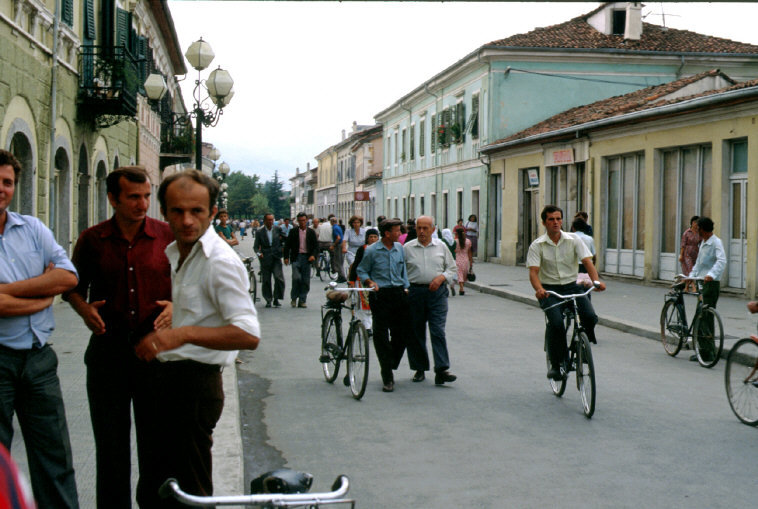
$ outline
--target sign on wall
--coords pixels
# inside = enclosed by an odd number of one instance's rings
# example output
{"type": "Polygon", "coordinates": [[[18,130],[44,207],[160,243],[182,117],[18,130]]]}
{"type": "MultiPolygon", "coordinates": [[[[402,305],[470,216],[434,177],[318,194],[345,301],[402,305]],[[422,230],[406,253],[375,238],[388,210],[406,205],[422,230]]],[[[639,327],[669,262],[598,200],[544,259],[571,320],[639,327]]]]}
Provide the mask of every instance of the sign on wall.
{"type": "Polygon", "coordinates": [[[356,191],[354,194],[354,200],[357,201],[370,201],[370,193],[367,191],[356,191]]]}
{"type": "Polygon", "coordinates": [[[557,165],[574,164],[574,156],[573,149],[564,149],[562,150],[556,150],[552,152],[552,165],[557,165]]]}

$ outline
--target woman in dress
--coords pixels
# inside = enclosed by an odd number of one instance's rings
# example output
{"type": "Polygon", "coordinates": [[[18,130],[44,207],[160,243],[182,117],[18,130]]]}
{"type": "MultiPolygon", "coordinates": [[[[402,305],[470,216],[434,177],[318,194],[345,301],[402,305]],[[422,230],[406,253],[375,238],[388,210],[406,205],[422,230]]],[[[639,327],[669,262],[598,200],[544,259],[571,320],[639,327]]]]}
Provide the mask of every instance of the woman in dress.
{"type": "MultiPolygon", "coordinates": [[[[683,275],[689,275],[696,261],[699,250],[699,244],[701,240],[698,230],[697,221],[700,216],[693,216],[690,221],[690,226],[682,235],[679,259],[681,265],[683,275]]],[[[694,281],[686,281],[684,291],[696,291],[696,285],[694,281]]]]}
{"type": "Polygon", "coordinates": [[[354,214],[350,219],[348,223],[350,227],[345,233],[342,245],[342,251],[345,255],[345,260],[347,261],[348,267],[353,263],[357,249],[365,244],[365,230],[362,226],[363,222],[363,218],[354,214]]]}
{"type": "Polygon", "coordinates": [[[479,228],[478,224],[477,215],[471,214],[468,219],[468,221],[464,226],[466,230],[466,234],[467,238],[471,241],[472,249],[471,249],[473,257],[477,256],[477,249],[479,228]]]}
{"type": "Polygon", "coordinates": [[[465,295],[464,284],[467,279],[467,275],[472,268],[473,262],[471,242],[466,236],[464,229],[458,229],[456,232],[455,246],[455,261],[457,266],[459,290],[460,295],[465,295]]]}

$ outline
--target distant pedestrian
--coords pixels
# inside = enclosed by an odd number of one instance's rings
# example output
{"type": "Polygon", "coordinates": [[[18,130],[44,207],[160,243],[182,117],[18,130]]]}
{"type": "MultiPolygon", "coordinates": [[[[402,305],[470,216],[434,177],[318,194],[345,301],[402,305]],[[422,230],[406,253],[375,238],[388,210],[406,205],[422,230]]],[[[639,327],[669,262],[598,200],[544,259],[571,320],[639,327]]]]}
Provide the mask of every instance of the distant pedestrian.
{"type": "Polygon", "coordinates": [[[344,256],[342,246],[344,236],[344,232],[341,226],[338,224],[337,219],[333,214],[330,214],[329,219],[332,226],[332,269],[337,275],[337,282],[346,282],[347,280],[344,268],[344,256]]]}
{"type": "Polygon", "coordinates": [[[292,260],[292,277],[290,297],[292,307],[307,308],[306,300],[310,287],[311,268],[313,263],[318,255],[318,241],[314,230],[307,227],[307,215],[301,211],[297,216],[298,227],[291,230],[284,248],[284,264],[288,265],[292,260]]]}
{"type": "MultiPolygon", "coordinates": [[[[456,246],[454,238],[452,233],[450,229],[444,228],[439,238],[446,246],[450,251],[452,255],[454,260],[456,259],[456,246]]],[[[449,288],[452,296],[455,296],[456,292],[456,287],[458,283],[458,277],[457,271],[453,281],[449,283],[449,288]]]]}
{"type": "MultiPolygon", "coordinates": [[[[593,265],[596,264],[596,250],[593,238],[586,233],[589,227],[585,221],[580,217],[578,217],[573,220],[570,231],[573,233],[583,241],[592,255],[592,261],[593,265]]],[[[581,262],[578,266],[578,274],[577,283],[589,288],[593,283],[588,274],[585,266],[581,262]]],[[[587,294],[587,298],[591,301],[591,294],[587,294]]]]}
{"type": "Polygon", "coordinates": [[[589,217],[587,212],[583,211],[580,211],[575,214],[574,219],[580,218],[581,219],[587,224],[587,227],[585,233],[591,237],[592,237],[594,236],[593,232],[593,228],[589,222],[589,217]]]}
{"type": "MultiPolygon", "coordinates": [[[[690,220],[690,227],[684,233],[681,240],[679,260],[681,264],[682,274],[690,274],[697,259],[701,239],[698,230],[697,222],[700,216],[695,215],[690,220]]],[[[696,291],[697,287],[694,281],[687,281],[685,285],[684,291],[696,291]]]]}
{"type": "Polygon", "coordinates": [[[265,307],[270,308],[273,302],[273,307],[280,307],[280,300],[284,300],[285,282],[282,264],[283,251],[279,227],[274,225],[274,213],[266,213],[264,217],[264,226],[256,231],[253,248],[260,262],[262,286],[262,294],[266,303],[265,307]],[[272,276],[274,280],[273,293],[271,281],[272,276]]]}
{"type": "Polygon", "coordinates": [[[365,228],[362,227],[363,221],[362,217],[353,215],[349,221],[350,228],[345,233],[342,244],[342,252],[349,267],[352,265],[358,248],[365,244],[365,228]]]}
{"type": "Polygon", "coordinates": [[[235,246],[239,244],[239,242],[234,233],[232,224],[228,224],[228,212],[224,209],[220,209],[216,217],[220,223],[215,228],[215,230],[224,241],[231,246],[235,246]]]}
{"type": "Polygon", "coordinates": [[[455,261],[457,268],[457,273],[460,295],[465,295],[464,284],[467,280],[468,273],[472,270],[473,265],[472,246],[471,241],[465,236],[465,229],[461,228],[456,231],[455,248],[455,261]]]}

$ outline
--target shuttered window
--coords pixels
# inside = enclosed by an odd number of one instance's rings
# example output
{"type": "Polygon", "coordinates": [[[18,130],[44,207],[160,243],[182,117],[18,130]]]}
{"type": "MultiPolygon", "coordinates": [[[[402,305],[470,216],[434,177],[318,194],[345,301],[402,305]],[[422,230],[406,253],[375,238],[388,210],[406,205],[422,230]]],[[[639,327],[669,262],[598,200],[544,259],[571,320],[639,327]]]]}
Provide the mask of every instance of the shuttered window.
{"type": "Polygon", "coordinates": [[[86,38],[90,40],[95,40],[96,38],[95,17],[94,0],[85,0],[85,22],[84,33],[86,38]]]}
{"type": "Polygon", "coordinates": [[[414,160],[415,158],[415,137],[416,125],[412,124],[410,128],[410,143],[409,152],[410,160],[414,160]]]}
{"type": "Polygon", "coordinates": [[[419,133],[419,157],[424,157],[425,153],[425,121],[423,118],[420,122],[419,133]]]}
{"type": "Polygon", "coordinates": [[[62,0],[61,7],[61,21],[67,25],[73,28],[74,17],[73,0],[62,0]]]}
{"type": "Polygon", "coordinates": [[[437,117],[434,113],[431,118],[431,129],[430,152],[434,154],[436,149],[437,135],[437,117]]]}
{"type": "Polygon", "coordinates": [[[473,139],[478,138],[479,134],[479,94],[474,94],[472,97],[472,111],[469,117],[464,133],[470,133],[473,139]]]}
{"type": "Polygon", "coordinates": [[[116,38],[115,42],[117,46],[123,46],[128,48],[129,46],[130,16],[130,12],[117,8],[116,25],[116,38]]]}

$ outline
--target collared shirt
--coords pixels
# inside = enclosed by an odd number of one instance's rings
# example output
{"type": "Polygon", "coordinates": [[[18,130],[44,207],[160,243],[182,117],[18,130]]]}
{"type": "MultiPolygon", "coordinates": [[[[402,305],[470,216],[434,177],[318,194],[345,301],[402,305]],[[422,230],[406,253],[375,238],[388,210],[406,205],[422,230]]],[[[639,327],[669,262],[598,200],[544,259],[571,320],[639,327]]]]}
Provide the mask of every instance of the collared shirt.
{"type": "Polygon", "coordinates": [[[363,258],[357,269],[357,274],[361,281],[372,280],[381,288],[402,286],[407,289],[410,285],[407,275],[403,246],[399,242],[395,242],[391,250],[389,249],[380,241],[366,247],[363,258]]]}
{"type": "Polygon", "coordinates": [[[342,229],[338,224],[334,224],[332,228],[332,242],[337,243],[335,242],[340,242],[342,241],[343,233],[342,229]]]}
{"type": "Polygon", "coordinates": [[[130,243],[125,239],[114,217],[82,232],[74,250],[72,260],[79,273],[79,284],[72,290],[90,302],[105,300],[105,304],[98,310],[106,326],[106,336],[123,336],[129,333],[136,333],[139,338],[153,330],[153,322],[163,309],[156,300],[171,300],[170,266],[164,250],[174,239],[168,223],[147,217],[130,243]]]}
{"type": "Polygon", "coordinates": [[[444,275],[447,283],[452,284],[457,274],[457,267],[450,251],[442,241],[432,238],[427,246],[423,246],[416,238],[404,244],[407,272],[410,283],[419,284],[428,284],[439,275],[444,275]]]}
{"type": "Polygon", "coordinates": [[[300,229],[298,230],[299,236],[299,248],[298,253],[301,254],[306,254],[307,252],[307,245],[306,240],[307,228],[305,229],[300,229]]]}
{"type": "Polygon", "coordinates": [[[269,246],[273,245],[273,237],[272,239],[273,225],[271,229],[267,228],[264,227],[266,232],[269,243],[269,246]]]}
{"type": "Polygon", "coordinates": [[[703,278],[710,275],[714,281],[719,281],[726,265],[726,258],[722,240],[715,235],[711,235],[707,240],[701,241],[697,258],[694,266],[689,276],[703,278]]]}
{"type": "Polygon", "coordinates": [[[592,255],[596,255],[596,251],[594,243],[594,239],[590,236],[583,232],[577,231],[573,233],[583,241],[589,250],[592,255]]]}
{"type": "Polygon", "coordinates": [[[333,228],[330,223],[320,223],[317,229],[318,239],[319,242],[332,242],[333,228]]]}
{"type": "MultiPolygon", "coordinates": [[[[219,327],[233,325],[259,338],[260,328],[256,312],[249,294],[249,283],[245,268],[236,252],[209,227],[195,244],[177,272],[180,253],[175,241],[166,248],[166,254],[171,265],[173,307],[172,328],[185,326],[219,327]]],[[[193,360],[209,364],[232,365],[237,355],[237,351],[216,350],[192,344],[185,344],[176,349],[163,352],[157,355],[160,361],[193,360]]]]}
{"type": "MultiPolygon", "coordinates": [[[[9,283],[25,280],[42,275],[49,264],[53,263],[56,268],[67,270],[78,275],[74,266],[61,246],[57,244],[51,231],[37,218],[7,211],[4,231],[0,236],[0,283],[9,283]]],[[[0,318],[0,345],[17,350],[30,349],[35,345],[41,346],[47,343],[55,325],[52,306],[31,315],[0,318]]]]}
{"type": "Polygon", "coordinates": [[[541,283],[560,285],[571,283],[576,281],[578,273],[578,265],[584,259],[592,256],[584,242],[573,233],[561,231],[561,236],[557,244],[550,239],[547,233],[539,237],[530,245],[527,257],[527,267],[539,267],[539,279],[541,283]]]}
{"type": "Polygon", "coordinates": [[[286,226],[283,222],[279,227],[282,235],[286,238],[288,236],[293,226],[291,224],[286,226]]]}

